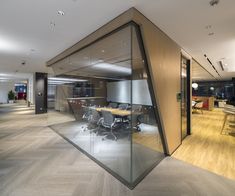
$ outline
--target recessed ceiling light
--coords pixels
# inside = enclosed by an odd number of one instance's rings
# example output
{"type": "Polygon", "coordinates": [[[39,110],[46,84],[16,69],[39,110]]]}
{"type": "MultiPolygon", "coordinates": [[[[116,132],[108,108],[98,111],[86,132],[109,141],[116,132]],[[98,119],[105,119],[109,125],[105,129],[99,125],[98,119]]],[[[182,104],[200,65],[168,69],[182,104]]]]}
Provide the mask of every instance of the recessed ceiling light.
{"type": "Polygon", "coordinates": [[[63,16],[66,14],[61,10],[60,9],[57,13],[59,14],[57,15],[63,16]]]}
{"type": "Polygon", "coordinates": [[[102,53],[106,52],[104,51],[106,50],[101,50],[102,53]]]}

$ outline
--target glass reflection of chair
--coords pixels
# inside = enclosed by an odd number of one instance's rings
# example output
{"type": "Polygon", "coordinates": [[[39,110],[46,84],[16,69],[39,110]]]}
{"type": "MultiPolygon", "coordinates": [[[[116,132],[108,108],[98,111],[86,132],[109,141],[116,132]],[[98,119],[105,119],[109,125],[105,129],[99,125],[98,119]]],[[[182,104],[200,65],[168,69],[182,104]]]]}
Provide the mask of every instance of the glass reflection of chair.
{"type": "Polygon", "coordinates": [[[106,129],[110,129],[110,132],[107,134],[106,134],[104,138],[101,139],[103,140],[109,136],[109,135],[113,136],[114,140],[117,140],[117,136],[114,134],[113,130],[118,127],[119,123],[118,125],[118,120],[114,117],[110,111],[107,111],[103,110],[101,111],[102,115],[101,122],[100,120],[101,126],[102,126],[106,129]]]}

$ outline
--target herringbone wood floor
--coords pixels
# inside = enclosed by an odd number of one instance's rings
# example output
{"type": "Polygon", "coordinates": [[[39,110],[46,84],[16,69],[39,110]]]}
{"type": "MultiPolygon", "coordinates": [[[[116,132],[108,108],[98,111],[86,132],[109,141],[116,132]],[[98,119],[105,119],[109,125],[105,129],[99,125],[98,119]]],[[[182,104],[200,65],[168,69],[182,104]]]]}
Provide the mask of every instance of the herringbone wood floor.
{"type": "MultiPolygon", "coordinates": [[[[84,155],[54,132],[47,127],[48,123],[53,123],[48,121],[47,114],[39,115],[34,115],[34,110],[15,105],[10,107],[0,106],[0,195],[3,196],[151,196],[158,195],[162,196],[181,195],[232,195],[235,188],[235,182],[213,174],[171,158],[167,158],[160,163],[134,190],[130,190],[94,162],[84,155]]],[[[62,121],[63,117],[55,114],[55,121],[62,121]]]]}

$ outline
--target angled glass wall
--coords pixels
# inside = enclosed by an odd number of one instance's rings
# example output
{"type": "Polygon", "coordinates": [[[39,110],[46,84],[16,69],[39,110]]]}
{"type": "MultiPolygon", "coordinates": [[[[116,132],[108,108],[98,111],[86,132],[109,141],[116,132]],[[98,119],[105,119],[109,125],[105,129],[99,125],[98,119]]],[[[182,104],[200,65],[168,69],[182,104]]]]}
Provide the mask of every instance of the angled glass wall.
{"type": "Polygon", "coordinates": [[[164,153],[156,103],[152,91],[151,82],[140,33],[138,27],[131,23],[120,28],[78,51],[72,55],[53,65],[56,78],[52,78],[48,85],[53,85],[54,99],[54,110],[49,113],[54,118],[57,116],[73,114],[73,119],[66,117],[68,120],[62,123],[54,124],[50,127],[81,151],[91,158],[124,183],[132,188],[158,163],[164,158],[164,153]]]}

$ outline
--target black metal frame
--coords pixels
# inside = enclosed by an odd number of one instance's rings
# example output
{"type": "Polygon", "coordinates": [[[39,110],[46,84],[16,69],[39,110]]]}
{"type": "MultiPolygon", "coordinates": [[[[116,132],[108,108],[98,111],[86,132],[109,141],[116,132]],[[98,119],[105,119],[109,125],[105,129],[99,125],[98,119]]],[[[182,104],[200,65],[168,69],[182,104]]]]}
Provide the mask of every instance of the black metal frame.
{"type": "Polygon", "coordinates": [[[192,96],[190,92],[191,92],[191,83],[190,85],[191,77],[191,69],[190,60],[187,59],[187,65],[186,63],[187,67],[187,134],[190,135],[191,135],[191,115],[192,115],[191,110],[192,100],[191,102],[192,96]]]}
{"type": "MultiPolygon", "coordinates": [[[[151,75],[149,69],[149,63],[145,52],[143,38],[142,40],[141,31],[139,26],[135,21],[131,21],[127,23],[100,37],[94,41],[79,49],[70,54],[62,59],[58,60],[60,61],[66,58],[71,55],[76,53],[84,49],[101,40],[125,28],[129,26],[134,26],[137,32],[138,40],[141,51],[147,66],[145,66],[146,71],[148,76],[148,86],[154,109],[154,114],[158,125],[159,133],[161,140],[164,152],[165,155],[169,155],[167,153],[167,149],[166,142],[164,138],[161,120],[160,121],[160,116],[157,109],[159,108],[156,99],[153,88],[151,75]]],[[[67,138],[51,127],[55,132],[71,144],[76,148],[83,153],[102,167],[108,172],[120,181],[129,188],[132,189],[151,171],[157,165],[158,165],[161,160],[157,161],[150,167],[140,176],[133,182],[131,183],[126,180],[109,168],[101,162],[93,157],[88,153],[77,145],[75,144],[67,138]]],[[[63,75],[65,74],[67,73],[63,73],[63,75]]]]}
{"type": "Polygon", "coordinates": [[[161,122],[159,113],[157,109],[159,108],[157,103],[155,93],[154,95],[153,81],[151,77],[149,66],[149,62],[147,60],[146,52],[145,52],[143,39],[141,35],[141,31],[139,25],[135,23],[134,24],[135,28],[136,28],[138,39],[139,44],[141,51],[143,57],[145,62],[147,62],[144,64],[148,66],[145,66],[145,68],[147,73],[148,79],[147,78],[149,90],[151,98],[153,104],[154,110],[155,119],[157,120],[157,123],[159,127],[159,132],[161,139],[163,147],[164,152],[167,156],[167,148],[163,134],[162,122],[161,124],[161,122]]]}
{"type": "Polygon", "coordinates": [[[191,135],[191,112],[190,107],[191,109],[191,92],[190,94],[191,88],[190,81],[191,75],[191,71],[190,60],[186,57],[182,55],[181,56],[180,76],[181,80],[181,143],[182,145],[182,141],[189,135],[191,135]],[[182,130],[182,60],[183,58],[186,59],[186,84],[187,82],[186,91],[187,91],[186,106],[187,107],[186,110],[187,114],[186,119],[186,133],[187,133],[185,137],[183,139],[182,130]]]}

